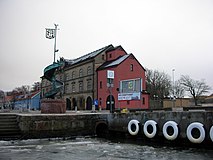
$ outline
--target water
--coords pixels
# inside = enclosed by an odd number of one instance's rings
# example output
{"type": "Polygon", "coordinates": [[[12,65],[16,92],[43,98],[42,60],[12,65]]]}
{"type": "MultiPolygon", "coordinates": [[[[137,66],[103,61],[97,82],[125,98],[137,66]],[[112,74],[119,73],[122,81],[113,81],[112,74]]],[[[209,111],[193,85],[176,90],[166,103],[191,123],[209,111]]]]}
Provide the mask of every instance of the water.
{"type": "Polygon", "coordinates": [[[96,138],[77,138],[72,140],[50,139],[31,140],[13,141],[0,141],[0,160],[72,160],[84,160],[82,159],[91,160],[121,160],[125,159],[138,160],[177,160],[181,159],[194,160],[208,160],[213,159],[213,150],[192,149],[174,148],[169,147],[165,147],[156,146],[158,147],[143,145],[127,143],[113,142],[109,140],[102,139],[96,138]]]}

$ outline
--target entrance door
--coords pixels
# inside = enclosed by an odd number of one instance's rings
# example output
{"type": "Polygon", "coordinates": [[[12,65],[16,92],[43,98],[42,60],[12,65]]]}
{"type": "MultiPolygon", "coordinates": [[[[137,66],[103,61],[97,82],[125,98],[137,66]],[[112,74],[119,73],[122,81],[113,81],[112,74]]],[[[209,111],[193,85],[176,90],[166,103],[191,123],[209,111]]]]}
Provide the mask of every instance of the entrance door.
{"type": "Polygon", "coordinates": [[[66,98],[66,108],[67,110],[71,110],[71,102],[69,98],[66,98]]]}
{"type": "Polygon", "coordinates": [[[86,110],[92,110],[92,99],[89,95],[89,97],[87,97],[86,104],[86,110]]]}
{"type": "Polygon", "coordinates": [[[72,101],[73,106],[72,107],[74,111],[76,106],[77,106],[77,102],[75,98],[73,98],[72,101]]]}
{"type": "MultiPolygon", "coordinates": [[[[106,103],[106,110],[110,110],[110,94],[107,98],[106,103]]],[[[111,98],[112,110],[115,110],[115,100],[113,95],[111,95],[111,98]]]]}
{"type": "Polygon", "coordinates": [[[85,110],[85,101],[84,97],[80,97],[78,98],[79,100],[78,104],[79,102],[79,110],[85,110]]]}

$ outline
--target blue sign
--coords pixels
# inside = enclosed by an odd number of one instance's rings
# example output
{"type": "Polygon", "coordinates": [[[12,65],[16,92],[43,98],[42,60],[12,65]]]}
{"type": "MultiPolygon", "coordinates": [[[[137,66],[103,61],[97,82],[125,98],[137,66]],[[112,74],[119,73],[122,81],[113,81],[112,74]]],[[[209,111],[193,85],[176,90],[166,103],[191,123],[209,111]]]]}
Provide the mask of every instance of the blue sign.
{"type": "Polygon", "coordinates": [[[96,98],[94,101],[94,105],[97,106],[98,106],[98,100],[96,98]]]}

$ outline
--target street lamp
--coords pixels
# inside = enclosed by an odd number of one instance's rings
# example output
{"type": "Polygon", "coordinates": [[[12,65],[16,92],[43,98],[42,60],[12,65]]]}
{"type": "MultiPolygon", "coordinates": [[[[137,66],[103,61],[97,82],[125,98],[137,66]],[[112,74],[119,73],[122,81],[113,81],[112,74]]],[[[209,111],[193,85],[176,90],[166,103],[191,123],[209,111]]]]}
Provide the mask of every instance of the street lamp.
{"type": "Polygon", "coordinates": [[[53,24],[55,25],[55,29],[46,28],[46,38],[51,39],[55,39],[54,46],[54,59],[53,63],[55,63],[55,58],[56,60],[55,56],[56,58],[56,52],[60,51],[57,49],[56,48],[56,36],[57,32],[58,28],[57,30],[58,24],[53,24]]]}
{"type": "Polygon", "coordinates": [[[112,70],[107,70],[107,87],[109,88],[110,96],[110,113],[111,113],[115,112],[113,111],[112,102],[112,89],[114,85],[113,86],[114,75],[114,71],[112,70]]]}
{"type": "Polygon", "coordinates": [[[172,69],[172,73],[173,85],[172,89],[173,87],[172,91],[173,89],[173,109],[175,106],[175,80],[174,76],[175,72],[175,69],[172,69]]]}

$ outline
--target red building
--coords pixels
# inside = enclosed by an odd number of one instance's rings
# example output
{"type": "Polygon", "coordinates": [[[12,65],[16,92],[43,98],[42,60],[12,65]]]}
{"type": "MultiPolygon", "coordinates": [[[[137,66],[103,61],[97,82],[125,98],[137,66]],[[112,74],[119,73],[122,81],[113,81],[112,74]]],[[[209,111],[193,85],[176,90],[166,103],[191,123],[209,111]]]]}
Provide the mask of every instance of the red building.
{"type": "Polygon", "coordinates": [[[146,93],[145,71],[144,67],[140,64],[133,54],[127,54],[125,50],[120,46],[118,46],[106,52],[106,62],[101,65],[97,70],[98,77],[97,94],[98,102],[102,109],[110,109],[110,105],[114,109],[120,109],[124,108],[135,109],[147,109],[149,106],[149,94],[146,93]]]}

